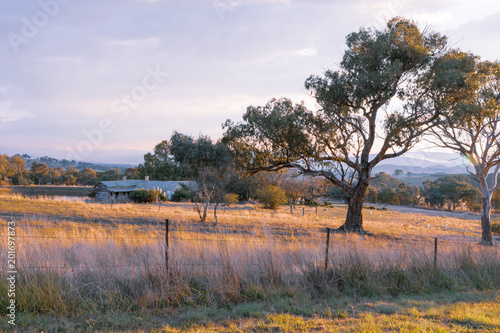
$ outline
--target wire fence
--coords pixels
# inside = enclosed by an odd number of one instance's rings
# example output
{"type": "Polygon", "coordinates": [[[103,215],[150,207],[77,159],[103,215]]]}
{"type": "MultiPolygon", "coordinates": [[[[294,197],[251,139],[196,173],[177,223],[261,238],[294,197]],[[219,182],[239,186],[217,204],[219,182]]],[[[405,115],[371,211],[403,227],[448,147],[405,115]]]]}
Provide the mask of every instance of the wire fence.
{"type": "MultiPolygon", "coordinates": [[[[138,268],[144,270],[153,268],[168,271],[172,266],[199,267],[220,266],[224,256],[231,256],[233,261],[242,260],[247,267],[255,267],[262,264],[259,255],[266,256],[272,252],[277,256],[289,257],[284,261],[296,265],[312,264],[328,269],[332,257],[344,248],[359,246],[373,249],[373,245],[359,238],[339,238],[331,228],[307,228],[268,226],[264,223],[255,223],[251,225],[235,224],[220,224],[168,219],[163,223],[135,226],[114,225],[88,226],[63,225],[57,224],[47,225],[31,224],[26,221],[15,226],[17,247],[17,269],[21,271],[53,270],[58,271],[86,271],[100,269],[125,269],[138,268]]],[[[440,241],[436,238],[422,242],[418,250],[426,254],[437,266],[440,253],[449,253],[459,245],[464,246],[464,238],[448,238],[440,241]]],[[[408,243],[395,241],[385,243],[385,251],[400,255],[404,251],[408,251],[408,243]]],[[[6,265],[7,257],[1,262],[6,265]]],[[[9,234],[1,234],[5,239],[9,234]]]]}
{"type": "MultiPolygon", "coordinates": [[[[17,269],[21,271],[48,270],[88,270],[110,268],[139,268],[162,267],[168,271],[168,262],[190,266],[220,266],[220,260],[215,260],[223,251],[232,252],[243,258],[245,252],[272,247],[284,250],[311,244],[317,247],[324,229],[268,227],[264,224],[249,225],[204,223],[195,221],[167,220],[161,224],[142,226],[91,225],[87,226],[63,225],[56,223],[49,225],[32,224],[26,220],[20,224],[15,225],[15,238],[17,245],[17,269]]],[[[260,263],[246,261],[247,265],[254,266],[260,263]]],[[[1,237],[7,238],[8,234],[2,232],[1,237]]],[[[8,258],[3,258],[2,262],[4,266],[8,258]]],[[[1,252],[0,257],[4,256],[6,252],[1,252]]]]}

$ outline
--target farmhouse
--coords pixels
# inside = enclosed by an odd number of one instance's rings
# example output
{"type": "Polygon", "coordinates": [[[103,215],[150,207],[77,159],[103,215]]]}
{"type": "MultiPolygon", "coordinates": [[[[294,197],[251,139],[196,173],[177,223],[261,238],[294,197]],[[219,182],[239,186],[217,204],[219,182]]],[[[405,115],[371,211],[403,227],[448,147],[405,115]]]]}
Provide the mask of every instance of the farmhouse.
{"type": "Polygon", "coordinates": [[[181,183],[191,188],[197,188],[196,182],[190,181],[159,181],[149,180],[149,176],[144,180],[127,180],[124,176],[124,179],[120,181],[100,181],[94,188],[97,200],[102,201],[109,199],[120,200],[125,200],[131,191],[145,189],[147,190],[152,189],[163,191],[166,197],[170,200],[175,191],[182,188],[181,183]]]}

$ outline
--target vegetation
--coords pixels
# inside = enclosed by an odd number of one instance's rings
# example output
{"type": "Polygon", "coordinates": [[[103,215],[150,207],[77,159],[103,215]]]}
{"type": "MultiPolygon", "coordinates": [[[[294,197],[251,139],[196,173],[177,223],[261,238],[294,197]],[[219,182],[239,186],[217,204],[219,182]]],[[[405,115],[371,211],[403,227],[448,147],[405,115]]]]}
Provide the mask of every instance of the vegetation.
{"type": "Polygon", "coordinates": [[[285,191],[278,187],[273,185],[269,185],[257,191],[257,196],[260,202],[263,203],[265,208],[270,209],[276,210],[278,206],[284,204],[286,201],[286,195],[285,191]]]}
{"type": "MultiPolygon", "coordinates": [[[[295,332],[312,331],[328,324],[341,329],[376,330],[411,326],[416,330],[429,328],[444,329],[452,326],[482,330],[500,328],[498,300],[500,254],[495,248],[486,253],[476,244],[464,238],[456,241],[441,240],[437,267],[433,262],[431,237],[417,224],[409,225],[414,215],[384,211],[383,221],[367,221],[370,227],[387,237],[378,238],[353,235],[333,235],[328,271],[324,272],[324,251],[325,233],[317,233],[321,226],[340,226],[347,207],[329,208],[323,215],[307,214],[301,217],[283,213],[260,211],[253,208],[228,210],[220,217],[219,226],[211,229],[201,224],[182,222],[172,224],[169,273],[164,268],[164,227],[160,222],[165,216],[186,221],[196,214],[191,207],[165,206],[158,213],[155,206],[128,204],[102,205],[0,196],[3,212],[12,216],[21,208],[24,216],[17,224],[17,232],[25,244],[18,250],[18,266],[19,327],[49,331],[140,330],[164,329],[168,331],[199,330],[227,331],[234,324],[234,331],[285,330],[295,332]],[[298,234],[283,227],[301,228],[298,234]],[[164,313],[169,313],[168,326],[164,319],[164,313]],[[405,231],[404,241],[397,239],[405,231]]],[[[428,217],[428,221],[439,234],[456,235],[456,231],[437,228],[446,221],[453,228],[475,229],[473,222],[454,218],[428,217]]],[[[3,315],[7,299],[1,298],[0,307],[3,315]]],[[[2,275],[1,292],[5,295],[6,281],[2,275]]]]}
{"type": "Polygon", "coordinates": [[[238,201],[238,194],[232,193],[226,193],[223,198],[223,202],[225,203],[229,206],[231,206],[237,203],[238,201]]]}
{"type": "Polygon", "coordinates": [[[458,205],[465,203],[470,210],[475,210],[479,201],[480,191],[471,184],[471,179],[463,175],[451,175],[439,178],[435,181],[428,181],[423,184],[424,187],[425,199],[428,204],[433,207],[442,207],[445,203],[449,207],[447,208],[455,210],[458,205]]]}
{"type": "Polygon", "coordinates": [[[500,147],[498,143],[500,136],[500,62],[479,61],[479,58],[472,55],[457,52],[451,55],[455,63],[454,67],[468,67],[469,69],[464,78],[467,88],[460,97],[458,103],[450,101],[449,96],[434,96],[433,103],[449,111],[439,118],[438,126],[431,131],[437,146],[447,148],[466,156],[471,162],[473,166],[471,173],[479,184],[479,189],[481,194],[482,220],[482,242],[486,245],[492,245],[491,224],[490,220],[491,210],[491,201],[494,193],[500,186],[498,175],[500,171],[500,147]],[[488,176],[492,172],[492,177],[488,180],[488,176]]]}
{"type": "MultiPolygon", "coordinates": [[[[43,162],[38,161],[45,161],[53,165],[59,165],[59,160],[47,157],[36,160],[30,159],[28,155],[14,155],[10,157],[6,155],[0,155],[0,185],[82,185],[91,186],[96,185],[99,181],[120,180],[125,176],[130,179],[144,179],[142,175],[137,168],[128,168],[122,173],[118,169],[108,168],[104,171],[95,171],[90,167],[78,169],[65,162],[66,168],[61,166],[54,168],[43,162]]],[[[85,163],[76,163],[69,163],[74,164],[80,167],[89,165],[85,163]]]]}
{"type": "Polygon", "coordinates": [[[170,141],[165,140],[154,146],[153,154],[149,153],[144,155],[144,163],[140,164],[137,169],[141,176],[149,176],[150,179],[166,181],[179,180],[187,180],[193,177],[193,175],[190,170],[182,166],[175,162],[171,154],[170,147],[170,141]]]}
{"type": "Polygon", "coordinates": [[[197,192],[193,189],[189,188],[186,184],[180,183],[181,188],[175,191],[172,195],[171,200],[175,202],[194,202],[199,201],[199,196],[197,192]]]}
{"type": "Polygon", "coordinates": [[[163,201],[167,201],[168,199],[164,194],[162,191],[149,189],[148,190],[144,189],[139,189],[141,190],[135,190],[129,193],[129,198],[133,201],[137,203],[150,203],[155,202],[159,200],[163,201]]]}
{"type": "Polygon", "coordinates": [[[337,71],[327,70],[323,77],[311,76],[306,80],[305,87],[315,98],[321,109],[309,111],[304,104],[295,104],[289,99],[272,99],[264,107],[249,106],[243,117],[243,122],[236,124],[227,119],[225,125],[225,140],[239,163],[253,172],[266,170],[271,171],[293,168],[306,175],[323,177],[346,192],[349,206],[345,222],[340,230],[363,233],[362,209],[364,197],[372,176],[372,169],[381,161],[399,156],[410,150],[427,130],[433,126],[442,109],[438,106],[430,107],[429,101],[436,95],[446,95],[450,101],[460,94],[463,83],[462,68],[456,62],[453,53],[443,53],[447,45],[446,38],[437,33],[421,31],[414,22],[399,17],[389,21],[385,30],[362,29],[347,36],[347,49],[337,71]],[[379,151],[375,151],[375,139],[382,133],[382,140],[379,151]],[[390,103],[398,99],[403,108],[390,103]]]}
{"type": "Polygon", "coordinates": [[[492,232],[493,233],[500,236],[500,223],[496,222],[493,222],[491,226],[492,232]]]}
{"type": "MultiPolygon", "coordinates": [[[[168,148],[169,153],[173,156],[174,161],[181,167],[193,175],[197,182],[201,193],[201,198],[202,208],[196,205],[201,221],[205,223],[207,216],[208,208],[211,202],[215,202],[216,206],[221,203],[226,192],[225,185],[232,171],[232,159],[226,146],[220,142],[213,143],[211,139],[205,136],[201,136],[196,139],[189,136],[174,132],[171,138],[168,148]]],[[[214,213],[214,217],[217,222],[217,211],[215,208],[214,213]]]]}

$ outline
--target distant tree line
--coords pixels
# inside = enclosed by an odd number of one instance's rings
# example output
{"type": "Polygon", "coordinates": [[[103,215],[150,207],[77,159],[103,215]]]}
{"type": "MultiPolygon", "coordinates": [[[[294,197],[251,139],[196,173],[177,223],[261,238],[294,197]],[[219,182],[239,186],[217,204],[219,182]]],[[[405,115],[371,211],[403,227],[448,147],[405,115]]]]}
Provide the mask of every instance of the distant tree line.
{"type": "MultiPolygon", "coordinates": [[[[127,168],[123,173],[120,169],[110,168],[105,171],[96,171],[88,167],[80,170],[73,166],[69,165],[65,167],[61,166],[56,167],[48,166],[65,162],[48,157],[44,157],[38,160],[31,160],[28,155],[14,155],[9,157],[8,155],[0,155],[0,185],[81,185],[92,186],[97,184],[101,181],[114,180],[120,180],[124,175],[129,179],[141,179],[143,177],[138,168],[127,168]]],[[[85,162],[71,163],[79,166],[86,165],[85,162]]]]}
{"type": "MultiPolygon", "coordinates": [[[[380,173],[372,180],[365,196],[365,202],[397,205],[422,206],[428,206],[434,208],[445,208],[449,210],[454,210],[458,207],[466,208],[472,211],[478,211],[481,207],[481,193],[476,182],[468,176],[462,175],[444,175],[434,180],[428,180],[422,183],[421,187],[413,185],[408,185],[399,179],[382,172],[380,173]]],[[[493,199],[495,209],[500,207],[500,195],[495,195],[493,199]]]]}
{"type": "MultiPolygon", "coordinates": [[[[123,171],[113,168],[103,171],[95,171],[91,168],[78,169],[72,166],[53,168],[43,162],[31,161],[30,166],[26,163],[26,156],[17,155],[9,156],[0,154],[0,185],[76,185],[93,186],[102,181],[122,180],[124,176],[128,179],[143,179],[147,175],[152,180],[196,180],[200,185],[202,195],[200,199],[188,189],[183,189],[174,195],[173,201],[200,201],[204,203],[200,208],[201,217],[205,216],[208,205],[241,201],[257,200],[274,209],[281,204],[299,204],[318,205],[319,198],[349,202],[346,192],[322,178],[307,177],[291,170],[282,170],[282,172],[249,174],[237,169],[222,143],[213,143],[211,139],[205,136],[195,138],[175,132],[169,140],[165,140],[156,145],[152,153],[144,154],[144,162],[137,167],[129,167],[123,171]],[[210,150],[213,156],[210,160],[210,150]]],[[[476,182],[466,175],[445,175],[435,180],[426,180],[421,186],[409,185],[400,179],[402,172],[395,172],[396,178],[383,172],[376,175],[370,183],[365,195],[365,202],[396,205],[419,206],[453,210],[463,208],[475,211],[481,210],[481,193],[476,182]]],[[[500,209],[500,194],[495,192],[492,201],[493,209],[500,209]]],[[[54,163],[59,160],[44,156],[43,161],[54,163]]]]}

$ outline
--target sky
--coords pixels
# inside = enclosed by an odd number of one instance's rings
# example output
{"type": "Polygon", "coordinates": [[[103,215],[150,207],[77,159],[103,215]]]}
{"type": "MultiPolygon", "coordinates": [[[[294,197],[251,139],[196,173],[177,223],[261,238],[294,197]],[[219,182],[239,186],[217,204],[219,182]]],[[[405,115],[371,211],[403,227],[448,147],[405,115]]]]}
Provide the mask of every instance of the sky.
{"type": "Polygon", "coordinates": [[[85,161],[113,162],[114,154],[131,150],[136,158],[130,158],[130,163],[140,163],[144,152],[151,151],[156,143],[171,137],[173,130],[195,136],[203,134],[216,139],[224,134],[221,125],[227,118],[238,121],[249,105],[265,105],[270,98],[288,97],[298,102],[312,103],[304,88],[304,80],[312,74],[320,75],[327,69],[336,69],[345,49],[345,36],[364,27],[383,28],[387,20],[399,16],[414,19],[421,27],[428,27],[449,37],[451,46],[475,53],[485,60],[500,60],[500,1],[418,0],[387,1],[367,0],[211,0],[2,0],[0,7],[0,153],[8,153],[12,150],[85,161]]]}

